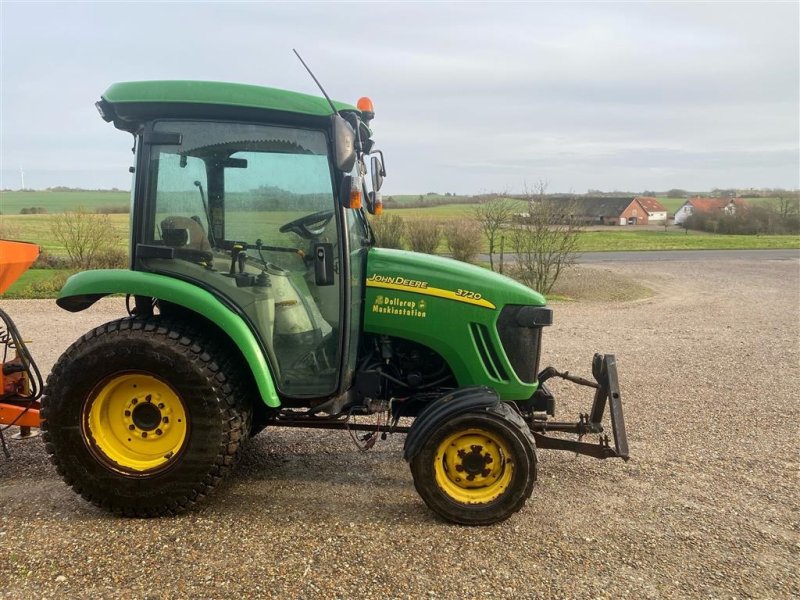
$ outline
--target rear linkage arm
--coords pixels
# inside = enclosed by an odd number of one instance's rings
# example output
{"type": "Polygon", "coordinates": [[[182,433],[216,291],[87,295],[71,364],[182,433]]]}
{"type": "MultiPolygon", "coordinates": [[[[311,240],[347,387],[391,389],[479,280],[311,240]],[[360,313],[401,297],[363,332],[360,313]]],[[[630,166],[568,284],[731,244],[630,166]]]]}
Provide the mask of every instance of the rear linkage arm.
{"type": "Polygon", "coordinates": [[[537,447],[541,448],[565,450],[587,455],[600,459],[619,457],[627,461],[629,457],[629,452],[615,359],[614,355],[605,355],[595,354],[592,365],[593,381],[572,375],[568,372],[560,372],[553,367],[548,367],[539,373],[538,380],[542,394],[552,399],[550,392],[543,384],[549,379],[558,377],[574,383],[595,389],[593,405],[590,413],[580,415],[578,422],[549,422],[535,417],[534,412],[526,416],[526,421],[536,440],[537,447]],[[608,435],[601,435],[599,443],[595,444],[579,441],[584,435],[592,433],[603,433],[602,421],[607,403],[609,405],[614,443],[612,449],[608,435]],[[579,436],[578,441],[548,436],[546,432],[560,432],[573,433],[579,436]]]}

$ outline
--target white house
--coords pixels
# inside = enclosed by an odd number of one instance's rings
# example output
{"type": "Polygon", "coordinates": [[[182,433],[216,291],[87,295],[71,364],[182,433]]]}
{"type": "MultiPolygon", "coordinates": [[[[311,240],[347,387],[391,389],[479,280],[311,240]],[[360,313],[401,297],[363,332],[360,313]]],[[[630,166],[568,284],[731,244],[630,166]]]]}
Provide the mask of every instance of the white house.
{"type": "Polygon", "coordinates": [[[674,218],[674,223],[677,225],[684,223],[687,218],[696,212],[703,212],[708,213],[721,212],[727,215],[734,215],[738,210],[746,208],[746,203],[741,198],[692,198],[682,205],[676,212],[674,218]]]}

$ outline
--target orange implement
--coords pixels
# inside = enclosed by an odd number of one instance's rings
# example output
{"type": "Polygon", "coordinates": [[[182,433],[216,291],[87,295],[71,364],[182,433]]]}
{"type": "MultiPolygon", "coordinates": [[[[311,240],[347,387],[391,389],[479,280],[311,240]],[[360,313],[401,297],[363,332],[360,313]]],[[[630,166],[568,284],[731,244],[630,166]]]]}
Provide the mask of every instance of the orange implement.
{"type": "Polygon", "coordinates": [[[4,240],[0,240],[0,294],[4,293],[30,266],[35,261],[39,254],[39,247],[34,244],[23,242],[4,240]]]}
{"type": "Polygon", "coordinates": [[[0,425],[14,425],[20,427],[40,427],[40,407],[39,402],[34,402],[30,404],[20,405],[0,402],[0,425]]]}

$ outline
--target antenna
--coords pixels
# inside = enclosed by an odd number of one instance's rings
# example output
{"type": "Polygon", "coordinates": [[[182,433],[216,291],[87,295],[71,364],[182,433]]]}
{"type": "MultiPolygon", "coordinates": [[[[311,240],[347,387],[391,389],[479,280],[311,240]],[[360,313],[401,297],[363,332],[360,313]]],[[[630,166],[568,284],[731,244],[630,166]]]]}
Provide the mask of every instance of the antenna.
{"type": "Polygon", "coordinates": [[[296,49],[293,48],[293,51],[307,71],[319,88],[331,107],[334,113],[339,114],[339,113],[331,99],[326,92],[321,84],[315,76],[311,70],[302,58],[296,49]]]}

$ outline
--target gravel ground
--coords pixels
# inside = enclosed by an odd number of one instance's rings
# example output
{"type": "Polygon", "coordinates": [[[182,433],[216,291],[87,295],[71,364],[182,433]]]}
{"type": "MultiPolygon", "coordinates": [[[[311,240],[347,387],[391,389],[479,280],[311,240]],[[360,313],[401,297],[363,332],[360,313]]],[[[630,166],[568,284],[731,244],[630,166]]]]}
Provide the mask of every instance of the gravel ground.
{"type": "MultiPolygon", "coordinates": [[[[506,522],[486,528],[455,527],[435,519],[417,496],[401,454],[402,438],[397,435],[362,455],[342,432],[268,430],[252,441],[236,474],[202,509],[177,518],[140,520],[111,517],[79,499],[58,478],[38,440],[12,443],[13,461],[0,459],[0,595],[10,598],[119,597],[487,598],[800,597],[800,528],[798,406],[800,383],[800,260],[611,264],[586,275],[614,272],[632,276],[654,290],[653,297],[632,302],[558,303],[555,325],[546,331],[543,363],[586,374],[593,351],[617,353],[633,460],[626,464],[541,450],[540,479],[526,508],[506,522]]],[[[2,307],[14,316],[46,373],[59,353],[85,329],[119,315],[121,304],[112,299],[78,316],[62,312],[50,301],[5,301],[2,307]]],[[[559,385],[561,418],[588,409],[591,395],[559,385]]]]}

